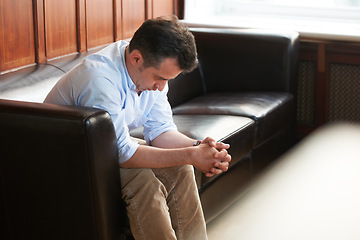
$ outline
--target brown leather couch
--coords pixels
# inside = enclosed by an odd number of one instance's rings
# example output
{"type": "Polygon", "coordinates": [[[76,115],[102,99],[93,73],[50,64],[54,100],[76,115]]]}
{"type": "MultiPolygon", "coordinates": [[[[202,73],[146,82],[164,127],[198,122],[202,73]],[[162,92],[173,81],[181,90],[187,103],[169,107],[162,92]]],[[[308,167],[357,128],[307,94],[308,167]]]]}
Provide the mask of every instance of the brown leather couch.
{"type": "MultiPolygon", "coordinates": [[[[11,98],[11,93],[25,92],[31,96],[37,96],[40,100],[45,97],[49,87],[54,81],[48,79],[60,77],[87,54],[82,54],[52,61],[47,64],[0,76],[0,99],[5,97],[12,100],[0,100],[0,117],[1,145],[0,177],[1,195],[0,202],[1,218],[1,239],[21,239],[25,238],[48,239],[121,239],[126,228],[126,220],[120,195],[115,139],[111,118],[104,110],[24,102],[22,95],[11,98]],[[42,86],[51,82],[40,90],[37,86],[42,86]]],[[[295,135],[297,58],[299,41],[297,33],[284,33],[261,30],[194,28],[193,32],[197,43],[199,58],[199,68],[188,74],[183,74],[169,82],[170,89],[168,97],[173,109],[174,120],[181,132],[196,139],[212,136],[217,140],[231,144],[232,163],[228,172],[209,178],[196,171],[196,177],[207,223],[212,220],[232,203],[237,196],[253,177],[292,145],[295,135]]],[[[143,136],[140,128],[130,133],[137,137],[143,136]]]]}

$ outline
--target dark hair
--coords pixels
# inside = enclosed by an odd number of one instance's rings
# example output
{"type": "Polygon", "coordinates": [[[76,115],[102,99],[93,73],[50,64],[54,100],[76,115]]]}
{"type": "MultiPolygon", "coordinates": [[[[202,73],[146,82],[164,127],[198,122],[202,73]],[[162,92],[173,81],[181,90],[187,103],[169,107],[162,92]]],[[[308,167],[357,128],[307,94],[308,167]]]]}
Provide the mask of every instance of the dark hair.
{"type": "Polygon", "coordinates": [[[139,50],[142,54],[144,59],[144,67],[157,67],[166,58],[176,58],[180,68],[184,72],[191,72],[197,65],[197,54],[194,36],[192,34],[184,25],[179,22],[177,17],[175,16],[171,19],[159,18],[146,20],[135,33],[130,42],[129,49],[131,53],[135,49],[139,50]]]}

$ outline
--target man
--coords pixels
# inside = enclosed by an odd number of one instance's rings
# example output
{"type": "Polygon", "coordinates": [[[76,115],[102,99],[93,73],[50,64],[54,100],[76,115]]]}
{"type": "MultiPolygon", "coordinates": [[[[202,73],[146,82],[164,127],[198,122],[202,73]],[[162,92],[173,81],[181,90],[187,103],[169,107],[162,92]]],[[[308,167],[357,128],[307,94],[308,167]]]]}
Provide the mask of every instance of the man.
{"type": "Polygon", "coordinates": [[[203,172],[209,177],[227,170],[231,159],[226,150],[230,145],[216,142],[210,137],[200,141],[188,137],[178,132],[173,122],[171,109],[167,99],[168,81],[182,72],[189,72],[197,66],[196,46],[193,35],[175,18],[170,20],[162,19],[152,19],[145,22],[136,32],[130,42],[120,41],[110,45],[99,52],[88,57],[63,77],[51,91],[44,101],[48,103],[95,107],[108,111],[114,124],[118,146],[122,193],[129,219],[131,231],[135,239],[207,239],[204,218],[194,177],[193,166],[203,172]],[[140,140],[130,138],[129,131],[140,126],[144,126],[144,136],[147,144],[139,144],[140,140]]]}

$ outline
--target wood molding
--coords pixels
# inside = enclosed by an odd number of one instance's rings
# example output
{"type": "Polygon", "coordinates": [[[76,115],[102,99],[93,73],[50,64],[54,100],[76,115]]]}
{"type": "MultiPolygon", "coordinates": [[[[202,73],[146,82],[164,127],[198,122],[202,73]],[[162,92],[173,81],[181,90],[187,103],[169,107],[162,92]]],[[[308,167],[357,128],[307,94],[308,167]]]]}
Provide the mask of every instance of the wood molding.
{"type": "Polygon", "coordinates": [[[145,8],[146,10],[145,15],[145,19],[149,19],[154,17],[154,9],[153,0],[145,0],[145,8]]]}
{"type": "Polygon", "coordinates": [[[114,41],[118,41],[122,39],[123,39],[123,34],[122,17],[122,0],[114,0],[114,41]]]}
{"type": "Polygon", "coordinates": [[[47,61],[45,43],[45,34],[44,13],[44,4],[43,0],[34,0],[33,3],[34,26],[35,38],[35,49],[36,63],[43,63],[47,61]]]}
{"type": "Polygon", "coordinates": [[[77,46],[78,52],[83,52],[87,51],[87,47],[86,28],[86,4],[85,0],[77,0],[76,3],[76,10],[77,20],[76,24],[77,28],[77,46]]]}
{"type": "Polygon", "coordinates": [[[180,19],[184,19],[185,11],[185,4],[184,0],[174,0],[174,14],[180,19]]]}

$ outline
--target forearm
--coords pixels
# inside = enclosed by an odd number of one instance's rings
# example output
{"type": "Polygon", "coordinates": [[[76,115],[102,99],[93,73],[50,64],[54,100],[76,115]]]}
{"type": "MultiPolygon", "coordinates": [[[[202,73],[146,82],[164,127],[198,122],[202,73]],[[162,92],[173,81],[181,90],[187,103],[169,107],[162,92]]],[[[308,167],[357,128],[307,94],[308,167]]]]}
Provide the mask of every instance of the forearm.
{"type": "Polygon", "coordinates": [[[216,143],[214,139],[210,138],[206,138],[201,142],[204,143],[194,147],[193,145],[195,140],[184,135],[176,131],[169,131],[160,135],[150,143],[153,146],[140,145],[133,156],[128,160],[120,165],[120,167],[127,168],[161,168],[185,165],[193,165],[193,166],[209,176],[220,173],[227,170],[231,157],[226,151],[229,147],[229,145],[221,143],[216,143]]]}
{"type": "Polygon", "coordinates": [[[192,146],[196,140],[188,137],[181,133],[177,131],[169,131],[163,133],[156,138],[151,142],[151,146],[162,148],[179,148],[192,146]]]}
{"type": "Polygon", "coordinates": [[[192,164],[191,160],[193,157],[193,150],[189,148],[179,148],[169,149],[153,147],[148,146],[140,145],[137,150],[131,158],[124,163],[120,164],[120,167],[129,168],[161,168],[179,166],[183,165],[192,164]]]}

